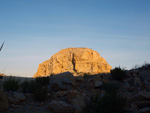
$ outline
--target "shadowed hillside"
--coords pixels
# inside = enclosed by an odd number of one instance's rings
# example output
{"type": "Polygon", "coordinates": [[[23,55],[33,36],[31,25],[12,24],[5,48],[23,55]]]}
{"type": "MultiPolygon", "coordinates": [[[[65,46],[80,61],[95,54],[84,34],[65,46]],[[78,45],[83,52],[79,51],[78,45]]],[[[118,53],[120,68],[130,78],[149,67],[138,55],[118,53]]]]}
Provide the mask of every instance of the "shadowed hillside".
{"type": "Polygon", "coordinates": [[[150,69],[150,65],[148,64],[141,67],[128,70],[121,69],[119,66],[111,70],[111,73],[103,74],[90,75],[86,74],[83,76],[73,76],[73,74],[69,72],[65,72],[54,76],[43,77],[39,78],[28,78],[10,77],[4,76],[1,80],[1,87],[2,91],[0,91],[0,98],[1,96],[0,103],[1,107],[0,110],[3,113],[18,113],[22,112],[26,113],[30,113],[34,112],[39,113],[43,112],[46,113],[126,113],[134,113],[136,110],[136,113],[149,113],[150,111],[150,69]]]}

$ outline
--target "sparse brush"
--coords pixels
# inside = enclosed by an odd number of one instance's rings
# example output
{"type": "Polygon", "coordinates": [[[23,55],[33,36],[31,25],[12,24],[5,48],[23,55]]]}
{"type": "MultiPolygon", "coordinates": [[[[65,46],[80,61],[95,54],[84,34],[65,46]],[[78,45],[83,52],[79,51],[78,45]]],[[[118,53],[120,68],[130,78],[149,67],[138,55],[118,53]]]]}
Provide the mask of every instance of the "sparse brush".
{"type": "Polygon", "coordinates": [[[103,83],[102,89],[106,91],[106,93],[110,93],[115,92],[116,93],[119,89],[119,84],[110,82],[106,82],[108,83],[103,83]]]}
{"type": "Polygon", "coordinates": [[[48,92],[47,86],[49,82],[49,77],[37,77],[39,78],[35,78],[35,80],[31,82],[30,83],[30,87],[31,85],[30,90],[32,90],[33,95],[35,100],[37,101],[41,101],[40,102],[45,100],[47,98],[48,92]]]}
{"type": "Polygon", "coordinates": [[[22,88],[23,93],[31,93],[30,87],[31,89],[32,85],[30,81],[24,80],[26,81],[24,81],[20,84],[21,90],[22,88]]]}
{"type": "Polygon", "coordinates": [[[91,73],[84,73],[83,78],[85,79],[89,78],[90,74],[91,73]]]}
{"type": "Polygon", "coordinates": [[[7,91],[15,91],[19,88],[19,84],[20,80],[19,79],[15,79],[15,77],[10,77],[10,78],[4,81],[3,84],[3,88],[7,91]]]}
{"type": "Polygon", "coordinates": [[[42,86],[48,85],[49,81],[49,76],[47,77],[39,77],[35,79],[36,83],[42,86]]]}
{"type": "Polygon", "coordinates": [[[127,112],[123,109],[126,104],[126,99],[123,97],[117,94],[118,89],[117,86],[111,83],[108,83],[104,85],[104,90],[106,90],[106,94],[105,92],[104,96],[98,95],[95,97],[91,99],[90,103],[86,106],[85,111],[85,113],[123,113],[127,112]]]}
{"type": "Polygon", "coordinates": [[[26,90],[28,93],[34,93],[37,88],[38,90],[38,86],[36,82],[34,81],[36,80],[33,80],[29,81],[28,85],[29,84],[26,90]]]}
{"type": "Polygon", "coordinates": [[[126,74],[126,73],[125,69],[121,69],[120,67],[116,67],[115,69],[111,70],[111,74],[112,78],[119,81],[119,80],[123,80],[125,78],[126,74]]]}
{"type": "Polygon", "coordinates": [[[47,87],[45,86],[46,87],[38,88],[33,92],[34,97],[36,101],[40,101],[40,102],[45,100],[46,99],[48,94],[47,87]]]}

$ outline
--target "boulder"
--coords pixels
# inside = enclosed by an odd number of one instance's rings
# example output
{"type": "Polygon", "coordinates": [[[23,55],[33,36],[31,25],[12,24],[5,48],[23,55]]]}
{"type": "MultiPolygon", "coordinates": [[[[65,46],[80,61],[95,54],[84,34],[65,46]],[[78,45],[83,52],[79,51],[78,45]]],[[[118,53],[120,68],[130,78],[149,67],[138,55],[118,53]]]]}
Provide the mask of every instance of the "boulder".
{"type": "Polygon", "coordinates": [[[72,73],[68,72],[64,72],[64,73],[59,74],[53,77],[50,82],[50,90],[58,91],[59,90],[71,90],[75,85],[75,78],[72,73]]]}
{"type": "Polygon", "coordinates": [[[12,97],[8,97],[8,100],[10,104],[15,104],[15,105],[20,103],[20,101],[16,98],[12,97]]]}
{"type": "Polygon", "coordinates": [[[135,77],[134,80],[134,85],[137,86],[141,86],[141,81],[139,77],[135,77]]]}
{"type": "Polygon", "coordinates": [[[150,113],[150,107],[145,107],[147,108],[141,108],[139,111],[139,113],[150,113]]]}
{"type": "Polygon", "coordinates": [[[52,74],[54,74],[54,75],[68,71],[74,74],[75,75],[80,75],[80,73],[84,74],[87,73],[93,75],[93,74],[104,73],[109,73],[111,68],[111,67],[106,61],[103,57],[101,57],[99,53],[91,49],[87,48],[66,48],[68,49],[63,49],[57,53],[52,56],[49,60],[42,62],[44,63],[39,64],[38,70],[37,71],[33,77],[48,76],[52,74]]]}
{"type": "Polygon", "coordinates": [[[86,104],[85,99],[83,96],[79,95],[77,95],[76,98],[73,99],[72,102],[71,102],[75,109],[75,111],[81,111],[85,108],[86,104]]]}
{"type": "Polygon", "coordinates": [[[56,113],[73,113],[74,109],[73,106],[65,102],[61,101],[52,100],[49,104],[50,105],[48,105],[51,112],[56,113]]]}
{"type": "Polygon", "coordinates": [[[150,101],[139,101],[137,104],[138,108],[141,108],[139,109],[143,108],[150,107],[150,101]]]}
{"type": "Polygon", "coordinates": [[[139,92],[137,97],[139,98],[137,99],[144,100],[149,100],[150,102],[150,92],[145,91],[141,91],[139,92]]]}
{"type": "Polygon", "coordinates": [[[68,93],[67,97],[67,101],[71,102],[76,96],[80,94],[80,92],[76,90],[69,90],[68,93]]]}
{"type": "Polygon", "coordinates": [[[26,99],[26,98],[23,93],[20,93],[14,92],[13,97],[19,100],[20,101],[25,101],[26,99]]]}
{"type": "Polygon", "coordinates": [[[0,90],[0,112],[4,111],[4,110],[8,109],[9,106],[7,97],[5,93],[0,90]]]}
{"type": "Polygon", "coordinates": [[[103,83],[102,81],[96,81],[94,84],[96,88],[101,87],[102,87],[103,83]]]}
{"type": "Polygon", "coordinates": [[[144,70],[139,73],[139,77],[148,85],[150,85],[150,71],[146,70],[144,70]]]}
{"type": "Polygon", "coordinates": [[[55,93],[54,96],[58,97],[62,97],[67,95],[67,91],[59,91],[55,93]]]}

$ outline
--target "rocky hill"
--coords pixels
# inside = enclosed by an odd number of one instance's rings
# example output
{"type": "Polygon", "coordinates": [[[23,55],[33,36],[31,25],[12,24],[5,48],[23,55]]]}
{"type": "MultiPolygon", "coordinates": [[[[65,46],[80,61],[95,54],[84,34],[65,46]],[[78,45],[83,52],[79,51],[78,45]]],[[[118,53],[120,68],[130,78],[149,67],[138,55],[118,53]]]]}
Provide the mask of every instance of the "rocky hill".
{"type": "Polygon", "coordinates": [[[73,74],[69,72],[62,73],[55,76],[37,78],[27,81],[18,84],[17,88],[15,84],[19,82],[14,80],[15,79],[2,80],[3,84],[3,91],[0,91],[0,112],[5,113],[64,113],[124,113],[123,110],[127,113],[150,113],[150,65],[145,65],[139,68],[128,70],[124,70],[120,71],[120,70],[115,71],[115,76],[111,73],[107,74],[100,74],[89,76],[91,75],[77,76],[73,76],[73,74]],[[126,72],[124,78],[118,79],[116,81],[115,77],[122,76],[122,71],[126,72]],[[105,110],[107,112],[100,112],[105,110]],[[100,98],[95,98],[98,96],[100,98]],[[102,111],[95,111],[100,110],[102,111]]]}
{"type": "Polygon", "coordinates": [[[63,49],[57,53],[52,56],[49,60],[45,61],[39,65],[38,69],[35,75],[34,74],[34,78],[37,77],[44,76],[48,76],[52,74],[56,74],[54,75],[68,71],[74,74],[75,75],[79,75],[87,73],[92,75],[94,74],[105,73],[109,73],[111,68],[111,67],[106,61],[103,57],[101,57],[99,53],[91,49],[87,48],[66,48],[68,49],[63,49]]]}

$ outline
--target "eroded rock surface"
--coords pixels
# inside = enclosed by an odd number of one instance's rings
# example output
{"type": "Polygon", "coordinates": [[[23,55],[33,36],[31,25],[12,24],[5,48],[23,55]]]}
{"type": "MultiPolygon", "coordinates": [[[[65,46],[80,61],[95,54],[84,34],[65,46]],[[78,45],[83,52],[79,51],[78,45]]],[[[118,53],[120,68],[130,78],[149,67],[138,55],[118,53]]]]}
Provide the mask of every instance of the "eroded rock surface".
{"type": "Polygon", "coordinates": [[[34,78],[37,77],[44,76],[48,76],[52,74],[57,74],[62,73],[68,71],[74,74],[74,75],[78,75],[86,73],[91,74],[105,73],[109,73],[111,68],[111,67],[106,61],[103,57],[101,57],[99,53],[91,49],[87,48],[66,48],[68,49],[63,49],[57,53],[52,56],[49,60],[45,61],[39,65],[38,69],[35,75],[34,74],[34,78]]]}

